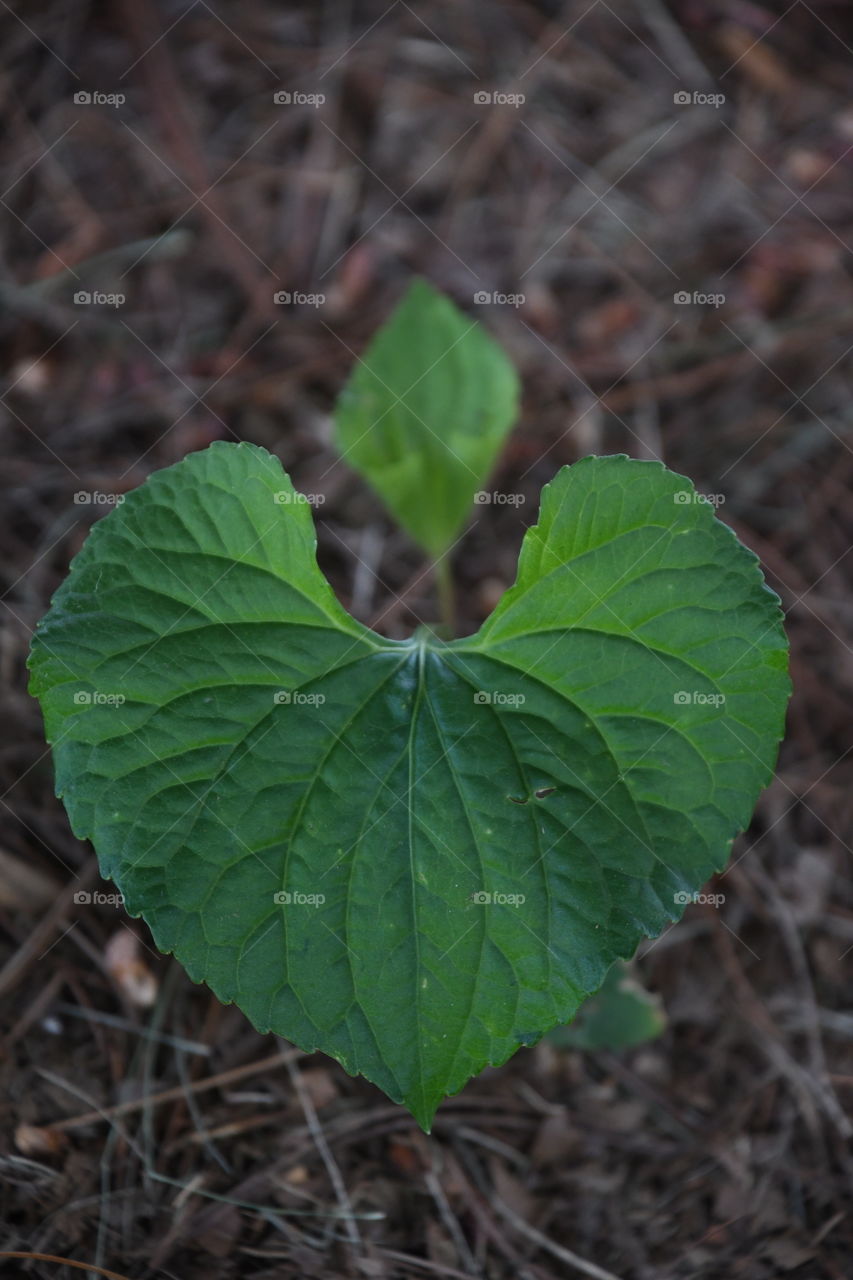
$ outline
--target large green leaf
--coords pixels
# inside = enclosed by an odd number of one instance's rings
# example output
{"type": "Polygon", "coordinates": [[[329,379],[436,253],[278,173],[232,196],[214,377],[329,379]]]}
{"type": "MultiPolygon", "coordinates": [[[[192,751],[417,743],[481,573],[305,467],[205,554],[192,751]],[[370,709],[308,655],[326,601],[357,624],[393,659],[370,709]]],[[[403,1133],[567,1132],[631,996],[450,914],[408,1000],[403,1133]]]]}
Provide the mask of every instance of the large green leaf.
{"type": "Polygon", "coordinates": [[[428,1127],[442,1096],[571,1017],[614,962],[681,914],[683,902],[725,863],[734,835],[748,823],[758,792],[770,779],[789,689],[778,599],[763,585],[757,562],[683,480],[656,463],[594,457],[562,470],[544,492],[539,524],[526,533],[516,584],[476,635],[444,644],[424,631],[406,642],[383,639],[345,614],[316,565],[312,517],[273,457],[254,446],[218,444],[154,475],[94,528],[33,639],[32,687],[41,699],[61,794],[77,836],[93,839],[104,875],[115,879],[132,914],[145,916],[158,945],[255,1022],[370,1078],[428,1127]]]}
{"type": "Polygon", "coordinates": [[[338,402],[335,416],[339,444],[346,459],[365,476],[400,524],[433,556],[441,556],[458,534],[492,468],[517,412],[518,380],[510,361],[480,326],[424,281],[417,278],[386,324],[378,332],[360,362],[355,366],[338,402]]]}

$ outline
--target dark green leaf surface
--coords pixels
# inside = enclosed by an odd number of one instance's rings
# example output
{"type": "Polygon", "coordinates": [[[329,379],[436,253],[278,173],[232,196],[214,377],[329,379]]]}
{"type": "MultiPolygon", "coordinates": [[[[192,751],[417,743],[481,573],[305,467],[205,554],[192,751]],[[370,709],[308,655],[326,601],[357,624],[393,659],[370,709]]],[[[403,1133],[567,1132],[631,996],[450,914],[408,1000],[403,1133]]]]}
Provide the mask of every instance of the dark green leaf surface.
{"type": "Polygon", "coordinates": [[[433,556],[441,556],[459,533],[494,464],[517,413],[518,379],[510,362],[481,326],[423,280],[415,280],[399,306],[374,338],[360,362],[354,368],[336,407],[337,440],[346,461],[362,473],[400,524],[433,556]]]}
{"type": "Polygon", "coordinates": [[[789,688],[779,601],[763,584],[757,562],[684,481],[656,463],[593,457],[563,469],[544,491],[539,523],[526,534],[515,584],[477,634],[445,645],[424,632],[405,642],[385,640],[345,614],[316,565],[312,517],[272,456],[254,446],[219,444],[155,475],[94,528],[33,640],[32,687],[42,703],[60,793],[77,835],[93,840],[104,874],[115,879],[131,913],[144,915],[160,948],[175,953],[193,978],[240,1006],[256,1025],[330,1054],[406,1105],[426,1128],[443,1096],[571,1017],[614,962],[682,913],[684,900],[721,866],[773,769],[789,688]]]}

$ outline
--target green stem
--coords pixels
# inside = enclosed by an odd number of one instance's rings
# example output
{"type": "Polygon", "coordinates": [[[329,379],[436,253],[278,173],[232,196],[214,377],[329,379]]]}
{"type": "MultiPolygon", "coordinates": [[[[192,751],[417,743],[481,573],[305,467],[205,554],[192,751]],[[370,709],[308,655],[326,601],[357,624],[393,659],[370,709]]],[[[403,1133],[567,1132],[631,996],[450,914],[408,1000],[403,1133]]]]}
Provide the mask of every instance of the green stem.
{"type": "Polygon", "coordinates": [[[434,569],[438,598],[440,615],[443,628],[447,631],[448,638],[452,638],[455,631],[455,593],[449,558],[445,556],[434,563],[434,569]]]}

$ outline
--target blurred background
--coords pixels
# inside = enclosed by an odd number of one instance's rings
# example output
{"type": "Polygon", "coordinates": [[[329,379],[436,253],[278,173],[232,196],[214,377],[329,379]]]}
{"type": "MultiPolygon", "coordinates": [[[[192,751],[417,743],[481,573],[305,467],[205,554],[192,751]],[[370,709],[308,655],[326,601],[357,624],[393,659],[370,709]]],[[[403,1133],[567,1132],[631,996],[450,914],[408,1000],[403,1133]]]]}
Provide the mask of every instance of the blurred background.
{"type": "MultiPolygon", "coordinates": [[[[0,575],[4,738],[0,747],[0,1213],[2,1249],[84,1260],[137,1280],[305,1277],[729,1277],[843,1280],[852,1274],[850,1103],[853,1077],[851,818],[853,378],[853,11],[848,3],[727,0],[382,0],[0,3],[4,136],[0,145],[0,575]],[[493,483],[525,502],[477,507],[454,561],[464,627],[474,630],[512,580],[523,529],[535,520],[539,490],[560,466],[590,452],[655,457],[689,476],[761,560],[787,611],[795,689],[778,775],[706,902],[641,952],[633,971],[661,1012],[662,1034],[632,1049],[579,1049],[549,1037],[444,1104],[429,1139],[369,1084],[258,1033],[152,949],[143,924],[124,917],[55,799],[38,708],[25,692],[28,637],[93,522],[152,471],[216,440],[246,439],[275,451],[302,491],[318,495],[319,560],[345,606],[394,637],[437,615],[430,572],[332,445],[331,409],[349,369],[416,273],[426,277],[490,330],[521,371],[523,410],[493,483]]],[[[2,1260],[2,1275],[80,1276],[60,1261],[2,1260]]]]}

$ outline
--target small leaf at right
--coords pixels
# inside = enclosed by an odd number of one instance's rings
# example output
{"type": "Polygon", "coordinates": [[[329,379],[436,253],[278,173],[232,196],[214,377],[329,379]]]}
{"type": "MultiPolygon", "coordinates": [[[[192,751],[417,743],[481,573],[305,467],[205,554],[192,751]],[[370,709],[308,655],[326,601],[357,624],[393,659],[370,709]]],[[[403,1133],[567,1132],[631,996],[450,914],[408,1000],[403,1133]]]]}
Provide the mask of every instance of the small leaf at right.
{"type": "Polygon", "coordinates": [[[600,991],[584,1005],[573,1023],[557,1028],[548,1034],[547,1039],[557,1047],[582,1049],[591,1051],[602,1050],[618,1051],[645,1043],[660,1036],[666,1027],[667,1020],[660,997],[644,988],[628,966],[618,961],[611,968],[600,991]]]}
{"type": "Polygon", "coordinates": [[[357,469],[380,496],[395,519],[432,557],[441,557],[459,533],[494,464],[518,412],[518,378],[506,355],[479,325],[422,279],[416,279],[395,311],[377,334],[353,371],[339,399],[335,415],[338,444],[346,460],[357,469]]]}

